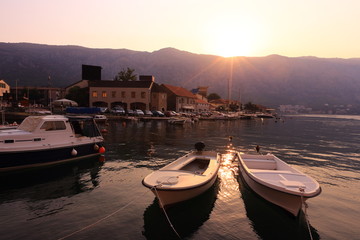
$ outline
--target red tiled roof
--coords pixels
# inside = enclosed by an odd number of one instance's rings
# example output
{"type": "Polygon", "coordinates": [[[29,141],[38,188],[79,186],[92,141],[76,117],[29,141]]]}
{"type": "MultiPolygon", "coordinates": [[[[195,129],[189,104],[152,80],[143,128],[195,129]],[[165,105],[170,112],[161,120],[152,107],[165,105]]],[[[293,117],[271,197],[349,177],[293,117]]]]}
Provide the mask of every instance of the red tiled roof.
{"type": "Polygon", "coordinates": [[[181,87],[175,86],[164,84],[161,85],[163,86],[173,93],[174,94],[178,96],[192,98],[196,98],[194,94],[193,94],[189,91],[181,87]]]}
{"type": "Polygon", "coordinates": [[[201,99],[196,99],[195,102],[198,103],[203,104],[207,104],[209,103],[201,99]]]}

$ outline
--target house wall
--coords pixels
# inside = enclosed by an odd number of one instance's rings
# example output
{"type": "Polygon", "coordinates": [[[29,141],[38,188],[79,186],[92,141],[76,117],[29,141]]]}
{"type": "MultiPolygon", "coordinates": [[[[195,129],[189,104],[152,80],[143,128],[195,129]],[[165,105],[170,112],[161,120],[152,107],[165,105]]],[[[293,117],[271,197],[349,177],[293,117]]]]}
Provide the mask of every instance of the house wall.
{"type": "Polygon", "coordinates": [[[102,87],[90,87],[89,96],[89,104],[91,107],[95,103],[101,102],[106,103],[107,108],[113,107],[112,104],[120,102],[125,103],[127,109],[130,109],[131,104],[142,103],[138,105],[144,105],[146,109],[142,109],[143,107],[140,108],[143,110],[150,110],[150,92],[148,88],[124,88],[102,87]]]}
{"type": "Polygon", "coordinates": [[[4,93],[10,93],[10,87],[4,80],[0,80],[0,97],[3,97],[4,93]]]}
{"type": "Polygon", "coordinates": [[[193,98],[191,98],[179,96],[176,99],[176,112],[193,112],[195,109],[195,99],[193,98]]]}
{"type": "Polygon", "coordinates": [[[155,93],[151,93],[151,99],[150,110],[158,110],[163,111],[167,110],[167,94],[165,93],[153,92],[155,93]]]}

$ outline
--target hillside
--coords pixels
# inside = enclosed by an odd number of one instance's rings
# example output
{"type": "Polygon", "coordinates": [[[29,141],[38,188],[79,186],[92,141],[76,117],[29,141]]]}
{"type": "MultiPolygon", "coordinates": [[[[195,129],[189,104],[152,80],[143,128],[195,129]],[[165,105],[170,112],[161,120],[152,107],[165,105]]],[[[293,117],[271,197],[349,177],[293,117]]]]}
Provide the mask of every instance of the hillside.
{"type": "Polygon", "coordinates": [[[119,71],[128,67],[135,69],[137,75],[154,75],[157,82],[181,86],[190,89],[200,86],[209,86],[209,93],[214,92],[227,99],[230,88],[230,98],[245,102],[250,101],[268,106],[276,106],[280,104],[300,104],[312,107],[322,106],[326,104],[336,104],[360,106],[360,59],[327,59],[311,57],[304,57],[292,58],[275,55],[264,57],[239,57],[226,59],[219,56],[194,54],[170,48],[162,49],[151,53],[135,51],[124,49],[94,49],[75,46],[58,46],[23,43],[0,43],[0,77],[14,87],[17,79],[19,86],[51,86],[63,87],[81,80],[81,64],[97,65],[102,67],[102,79],[112,79],[119,71]],[[51,78],[50,84],[48,80],[49,74],[51,78]]]}

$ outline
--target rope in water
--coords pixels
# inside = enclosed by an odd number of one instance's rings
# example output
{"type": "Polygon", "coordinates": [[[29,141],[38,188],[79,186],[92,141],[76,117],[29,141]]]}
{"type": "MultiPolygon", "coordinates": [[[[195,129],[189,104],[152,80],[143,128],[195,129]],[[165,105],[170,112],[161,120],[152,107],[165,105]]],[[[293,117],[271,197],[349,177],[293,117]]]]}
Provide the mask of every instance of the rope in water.
{"type": "Polygon", "coordinates": [[[70,237],[78,233],[90,228],[107,219],[124,209],[130,205],[134,202],[139,198],[145,195],[145,194],[149,192],[147,191],[142,194],[143,195],[138,196],[138,198],[134,199],[122,207],[118,209],[110,214],[102,218],[97,221],[82,228],[65,236],[58,239],[58,240],[62,240],[70,237]]]}
{"type": "Polygon", "coordinates": [[[301,193],[301,202],[303,207],[304,205],[304,209],[305,219],[307,224],[308,232],[309,230],[310,239],[313,240],[313,239],[310,226],[308,219],[307,210],[308,206],[307,203],[305,203],[303,196],[305,189],[302,187],[299,188],[299,189],[301,193]]]}
{"type": "Polygon", "coordinates": [[[169,224],[173,230],[176,235],[177,235],[180,240],[181,238],[180,236],[174,227],[167,214],[165,208],[164,210],[164,206],[161,200],[161,199],[158,194],[157,189],[156,187],[158,186],[162,186],[160,185],[162,184],[155,186],[151,189],[155,189],[154,190],[156,194],[157,199],[158,197],[159,202],[164,213],[169,224]]]}

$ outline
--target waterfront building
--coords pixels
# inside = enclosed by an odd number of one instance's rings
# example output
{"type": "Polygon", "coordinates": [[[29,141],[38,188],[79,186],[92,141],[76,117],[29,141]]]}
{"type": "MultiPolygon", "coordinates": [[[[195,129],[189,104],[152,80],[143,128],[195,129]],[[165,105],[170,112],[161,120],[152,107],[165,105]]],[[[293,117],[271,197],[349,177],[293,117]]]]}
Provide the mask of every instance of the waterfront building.
{"type": "Polygon", "coordinates": [[[153,76],[141,75],[137,81],[125,81],[103,80],[101,78],[101,67],[93,66],[83,65],[83,72],[82,77],[87,78],[66,87],[66,93],[69,93],[72,88],[77,87],[87,90],[88,97],[88,101],[87,105],[91,107],[103,107],[112,108],[115,106],[120,106],[127,110],[132,109],[151,110],[155,110],[167,109],[167,95],[158,84],[155,83],[155,77],[153,76]]]}
{"type": "Polygon", "coordinates": [[[165,91],[167,92],[168,98],[168,110],[170,110],[178,112],[194,112],[196,109],[196,96],[192,93],[184,88],[176,86],[165,84],[160,85],[163,86],[165,91]]]}

